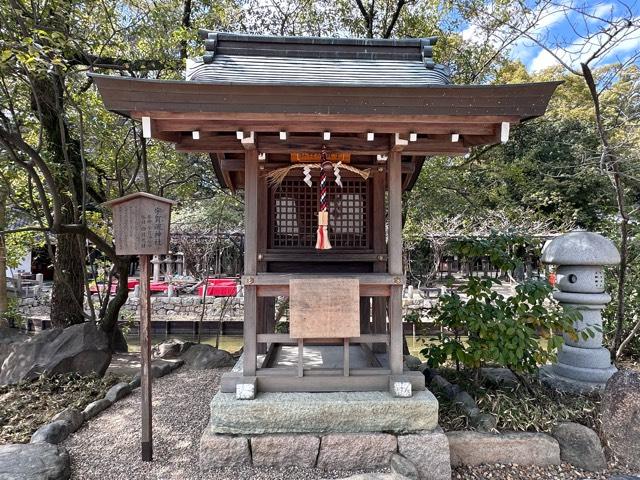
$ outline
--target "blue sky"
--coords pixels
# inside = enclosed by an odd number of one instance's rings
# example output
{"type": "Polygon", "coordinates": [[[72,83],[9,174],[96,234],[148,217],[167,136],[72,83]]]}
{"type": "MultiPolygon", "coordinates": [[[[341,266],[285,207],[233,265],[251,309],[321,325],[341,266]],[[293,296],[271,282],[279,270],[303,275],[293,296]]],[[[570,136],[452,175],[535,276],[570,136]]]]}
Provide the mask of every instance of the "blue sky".
{"type": "MultiPolygon", "coordinates": [[[[640,52],[640,0],[632,0],[628,2],[616,0],[608,1],[545,0],[545,7],[535,6],[529,18],[513,15],[519,25],[534,20],[537,26],[531,31],[536,37],[552,48],[553,52],[571,66],[576,67],[602,45],[606,38],[601,31],[611,22],[620,22],[624,19],[633,19],[635,25],[623,28],[616,40],[602,58],[601,64],[627,60],[640,52]]],[[[541,48],[530,40],[523,40],[511,45],[511,55],[521,60],[530,71],[538,71],[559,63],[552,53],[541,48]]],[[[500,45],[508,36],[508,32],[494,33],[488,37],[475,25],[469,25],[462,33],[463,37],[469,41],[488,41],[500,45]]]]}

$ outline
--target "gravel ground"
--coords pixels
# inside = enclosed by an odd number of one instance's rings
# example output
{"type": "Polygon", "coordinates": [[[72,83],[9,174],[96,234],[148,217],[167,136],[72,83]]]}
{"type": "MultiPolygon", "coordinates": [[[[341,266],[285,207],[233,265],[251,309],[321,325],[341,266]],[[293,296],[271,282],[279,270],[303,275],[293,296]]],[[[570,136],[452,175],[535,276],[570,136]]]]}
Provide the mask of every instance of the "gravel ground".
{"type": "Polygon", "coordinates": [[[316,470],[293,468],[282,469],[268,468],[233,468],[202,472],[198,469],[198,448],[201,435],[208,422],[210,401],[219,386],[220,377],[227,369],[196,371],[182,369],[153,381],[154,462],[144,462],[140,460],[139,432],[140,428],[140,389],[136,389],[131,395],[120,401],[97,417],[84,424],[82,428],[68,438],[62,445],[69,450],[72,466],[72,480],[214,480],[271,479],[277,480],[336,478],[347,476],[346,472],[323,472],[316,470]]]}
{"type": "MultiPolygon", "coordinates": [[[[208,422],[209,414],[209,402],[219,387],[220,375],[229,369],[196,371],[180,369],[176,372],[154,381],[153,419],[154,427],[154,461],[149,463],[140,461],[139,433],[140,429],[140,389],[85,424],[62,444],[69,450],[72,464],[72,480],[218,480],[271,479],[275,480],[340,478],[360,472],[323,472],[318,470],[294,468],[281,469],[248,467],[223,469],[201,472],[198,466],[198,448],[201,435],[208,422]]],[[[607,475],[584,472],[569,465],[545,467],[530,467],[511,465],[491,465],[489,466],[461,467],[454,470],[452,479],[477,480],[493,479],[500,480],[604,480],[621,470],[612,465],[607,475]]]]}
{"type": "Polygon", "coordinates": [[[607,480],[617,473],[627,473],[625,469],[620,470],[616,465],[609,465],[609,471],[599,473],[582,471],[568,464],[544,467],[534,466],[504,465],[497,464],[495,465],[483,465],[471,467],[459,467],[454,470],[452,477],[455,480],[483,480],[487,479],[500,480],[607,480]]]}

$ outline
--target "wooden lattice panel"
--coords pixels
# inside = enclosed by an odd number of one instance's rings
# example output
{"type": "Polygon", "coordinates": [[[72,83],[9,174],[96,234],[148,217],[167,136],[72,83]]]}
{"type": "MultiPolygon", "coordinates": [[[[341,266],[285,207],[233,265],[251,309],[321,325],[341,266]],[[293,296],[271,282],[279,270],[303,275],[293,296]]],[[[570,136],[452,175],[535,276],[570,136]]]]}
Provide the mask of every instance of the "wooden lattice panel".
{"type": "MultiPolygon", "coordinates": [[[[285,179],[279,186],[271,188],[271,235],[270,240],[271,248],[313,249],[316,241],[317,215],[319,208],[319,200],[318,177],[314,178],[312,187],[307,186],[299,177],[285,179]]],[[[329,238],[334,249],[370,249],[370,185],[368,181],[357,178],[342,179],[343,188],[332,182],[328,185],[329,204],[329,238]]]]}

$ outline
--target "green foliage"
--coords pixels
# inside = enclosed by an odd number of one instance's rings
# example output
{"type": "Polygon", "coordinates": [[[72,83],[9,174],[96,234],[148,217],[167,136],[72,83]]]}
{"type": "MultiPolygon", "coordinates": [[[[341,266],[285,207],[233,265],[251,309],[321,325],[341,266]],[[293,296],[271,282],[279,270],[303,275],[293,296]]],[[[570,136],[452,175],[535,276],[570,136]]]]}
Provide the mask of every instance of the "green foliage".
{"type": "Polygon", "coordinates": [[[19,302],[18,298],[10,297],[8,300],[7,307],[6,311],[2,313],[2,319],[15,328],[21,328],[25,326],[26,320],[18,308],[19,302]]]}
{"type": "MultiPolygon", "coordinates": [[[[435,326],[441,328],[439,343],[429,345],[421,352],[434,367],[451,360],[471,368],[478,368],[486,364],[496,364],[520,372],[532,372],[541,364],[554,359],[557,349],[564,341],[557,333],[566,333],[573,336],[577,335],[572,323],[581,317],[576,310],[563,309],[551,297],[552,286],[546,281],[531,281],[517,285],[515,295],[507,297],[491,289],[500,282],[494,279],[471,277],[460,289],[442,296],[431,312],[435,326]],[[547,342],[540,341],[541,336],[547,342]]],[[[582,335],[594,335],[591,331],[582,331],[582,335]]]]}

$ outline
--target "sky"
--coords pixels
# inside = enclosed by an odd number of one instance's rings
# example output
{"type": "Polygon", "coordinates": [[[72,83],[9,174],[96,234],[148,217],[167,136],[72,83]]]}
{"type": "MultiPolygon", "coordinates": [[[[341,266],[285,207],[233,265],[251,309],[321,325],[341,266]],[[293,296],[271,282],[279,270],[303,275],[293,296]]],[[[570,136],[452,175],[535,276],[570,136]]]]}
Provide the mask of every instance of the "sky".
{"type": "MultiPolygon", "coordinates": [[[[630,59],[640,51],[640,0],[605,0],[601,1],[591,0],[544,0],[545,4],[544,9],[531,3],[532,12],[529,18],[521,18],[522,23],[535,18],[537,26],[531,31],[536,37],[552,48],[554,54],[573,67],[579,68],[579,63],[587,58],[602,45],[606,37],[601,31],[612,22],[620,22],[624,19],[633,19],[636,25],[624,28],[620,33],[619,38],[605,54],[599,64],[601,65],[630,59]]],[[[558,59],[550,52],[543,49],[530,40],[523,40],[511,46],[511,56],[520,59],[530,71],[535,72],[558,64],[558,59]]],[[[477,25],[468,25],[462,32],[463,38],[469,41],[483,42],[488,41],[500,43],[500,34],[487,37],[477,25]]],[[[507,33],[503,32],[502,38],[507,38],[507,33]]],[[[488,3],[490,9],[492,4],[488,3]]]]}

